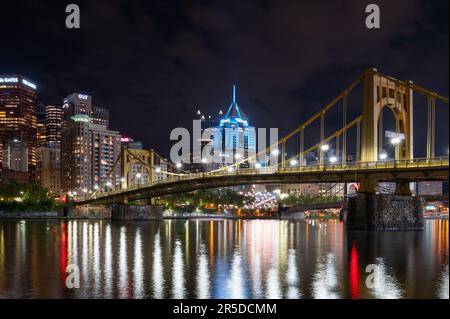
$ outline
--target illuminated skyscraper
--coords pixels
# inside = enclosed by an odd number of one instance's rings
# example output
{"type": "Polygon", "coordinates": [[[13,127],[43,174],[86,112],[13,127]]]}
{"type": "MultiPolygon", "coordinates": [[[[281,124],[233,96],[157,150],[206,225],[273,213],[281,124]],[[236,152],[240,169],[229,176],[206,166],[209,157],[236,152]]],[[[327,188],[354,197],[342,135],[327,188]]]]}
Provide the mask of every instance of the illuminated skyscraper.
{"type": "Polygon", "coordinates": [[[46,142],[46,128],[45,121],[46,117],[45,110],[45,105],[41,104],[38,104],[36,112],[37,124],[37,146],[44,146],[46,142]]]}
{"type": "Polygon", "coordinates": [[[46,138],[46,142],[51,144],[55,144],[59,145],[61,141],[61,130],[62,112],[60,107],[51,105],[47,105],[45,109],[45,116],[46,138]]]}
{"type": "MultiPolygon", "coordinates": [[[[256,132],[254,127],[250,126],[246,115],[237,103],[236,96],[236,88],[233,84],[233,96],[232,101],[225,116],[220,120],[219,129],[220,133],[215,136],[213,142],[215,150],[221,150],[222,156],[225,157],[233,156],[232,162],[239,161],[256,153],[256,132]]],[[[247,166],[248,162],[244,165],[247,166]]]]}
{"type": "Polygon", "coordinates": [[[114,166],[117,158],[120,154],[121,145],[119,132],[108,130],[109,116],[108,111],[102,108],[97,108],[92,106],[92,96],[77,93],[73,93],[65,99],[62,109],[61,136],[61,187],[63,191],[70,191],[80,193],[94,190],[101,185],[106,183],[111,186],[120,184],[120,165],[114,166]],[[113,169],[113,173],[109,174],[113,169]]]}
{"type": "Polygon", "coordinates": [[[12,75],[0,75],[0,168],[5,169],[3,153],[6,144],[12,141],[19,141],[26,144],[27,150],[27,161],[29,179],[34,180],[35,175],[36,161],[37,130],[36,107],[36,85],[21,76],[12,75]]]}

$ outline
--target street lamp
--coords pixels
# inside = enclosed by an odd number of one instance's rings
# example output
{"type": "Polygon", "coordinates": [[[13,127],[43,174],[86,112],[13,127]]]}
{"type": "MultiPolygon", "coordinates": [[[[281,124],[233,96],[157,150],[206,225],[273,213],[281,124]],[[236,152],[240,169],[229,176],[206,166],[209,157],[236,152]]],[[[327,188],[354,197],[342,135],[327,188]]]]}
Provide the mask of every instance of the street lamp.
{"type": "Polygon", "coordinates": [[[290,166],[294,166],[298,164],[298,161],[295,159],[291,159],[293,160],[290,160],[289,164],[290,162],[290,166]]]}
{"type": "Polygon", "coordinates": [[[320,147],[322,151],[328,151],[330,147],[329,146],[328,144],[324,144],[320,147]]]}
{"type": "Polygon", "coordinates": [[[390,140],[391,144],[396,145],[400,144],[401,140],[399,137],[395,137],[390,140]]]}

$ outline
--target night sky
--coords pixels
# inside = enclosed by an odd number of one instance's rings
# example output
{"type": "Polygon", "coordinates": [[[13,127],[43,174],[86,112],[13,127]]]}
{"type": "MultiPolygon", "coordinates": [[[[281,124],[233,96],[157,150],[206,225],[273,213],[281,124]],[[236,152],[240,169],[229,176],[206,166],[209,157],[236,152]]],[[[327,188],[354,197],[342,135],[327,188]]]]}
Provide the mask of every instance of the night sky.
{"type": "MultiPolygon", "coordinates": [[[[21,74],[38,84],[40,103],[61,105],[64,97],[75,91],[93,95],[93,105],[109,108],[111,115],[111,128],[144,143],[146,148],[153,148],[167,157],[172,143],[169,139],[170,131],[176,127],[192,128],[192,120],[197,110],[214,115],[222,108],[225,112],[230,102],[232,84],[236,82],[239,104],[247,114],[252,125],[259,127],[279,127],[280,135],[291,130],[336,96],[367,67],[374,66],[381,72],[403,80],[408,79],[448,97],[449,77],[448,0],[421,1],[417,0],[375,1],[350,0],[346,1],[147,1],[24,1],[17,0],[0,3],[0,74],[21,74]],[[365,6],[371,2],[381,6],[381,30],[365,28],[365,6]],[[71,3],[79,4],[81,12],[81,29],[65,28],[65,6],[71,3]]],[[[444,155],[448,147],[448,105],[438,105],[437,155],[444,155]]],[[[426,105],[416,105],[417,156],[425,155],[426,105]]],[[[340,121],[331,119],[330,128],[340,121]]]]}

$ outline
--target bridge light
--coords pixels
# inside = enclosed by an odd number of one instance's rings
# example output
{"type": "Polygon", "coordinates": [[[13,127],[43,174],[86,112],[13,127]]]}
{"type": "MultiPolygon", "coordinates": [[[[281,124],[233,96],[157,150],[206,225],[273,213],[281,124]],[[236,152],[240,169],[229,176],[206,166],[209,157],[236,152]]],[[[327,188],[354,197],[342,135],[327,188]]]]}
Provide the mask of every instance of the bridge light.
{"type": "Polygon", "coordinates": [[[176,162],[176,167],[179,168],[183,167],[182,166],[182,165],[179,161],[177,164],[176,162]]]}
{"type": "Polygon", "coordinates": [[[387,157],[388,157],[386,153],[381,153],[379,156],[380,159],[383,160],[387,159],[387,157]]]}
{"type": "Polygon", "coordinates": [[[273,150],[272,153],[271,151],[272,155],[276,156],[280,154],[278,153],[280,153],[278,149],[273,150]]]}
{"type": "Polygon", "coordinates": [[[232,172],[234,171],[234,168],[231,166],[230,165],[227,169],[227,171],[231,173],[232,172]]]}
{"type": "Polygon", "coordinates": [[[328,151],[330,147],[329,146],[328,144],[324,144],[320,147],[322,151],[328,151]]]}
{"type": "Polygon", "coordinates": [[[395,137],[390,140],[391,144],[396,145],[400,144],[401,140],[399,137],[395,137]]]}
{"type": "Polygon", "coordinates": [[[290,162],[290,166],[294,166],[298,164],[298,161],[295,159],[291,159],[293,160],[290,160],[289,164],[290,162]]]}
{"type": "Polygon", "coordinates": [[[329,159],[331,163],[336,163],[337,161],[337,157],[335,156],[331,156],[333,157],[329,157],[331,158],[329,159]]]}
{"type": "Polygon", "coordinates": [[[259,169],[263,166],[259,163],[256,163],[255,166],[255,168],[259,169]]]}

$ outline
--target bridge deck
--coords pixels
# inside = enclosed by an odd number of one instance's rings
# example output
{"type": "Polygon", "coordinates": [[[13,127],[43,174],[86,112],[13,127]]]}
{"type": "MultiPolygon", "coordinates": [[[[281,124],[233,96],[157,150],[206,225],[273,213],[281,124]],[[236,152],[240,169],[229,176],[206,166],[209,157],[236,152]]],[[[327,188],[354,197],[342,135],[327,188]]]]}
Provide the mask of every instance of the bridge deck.
{"type": "Polygon", "coordinates": [[[238,169],[232,172],[224,170],[201,173],[181,174],[156,183],[133,188],[113,190],[109,192],[76,199],[75,204],[79,205],[95,203],[123,202],[125,198],[129,200],[138,200],[203,189],[250,184],[291,183],[332,183],[357,182],[364,178],[372,178],[381,181],[397,181],[448,180],[449,161],[447,157],[431,159],[422,159],[391,161],[365,162],[328,165],[322,166],[316,165],[296,167],[269,167],[257,169],[252,168],[244,169],[238,169]]]}

